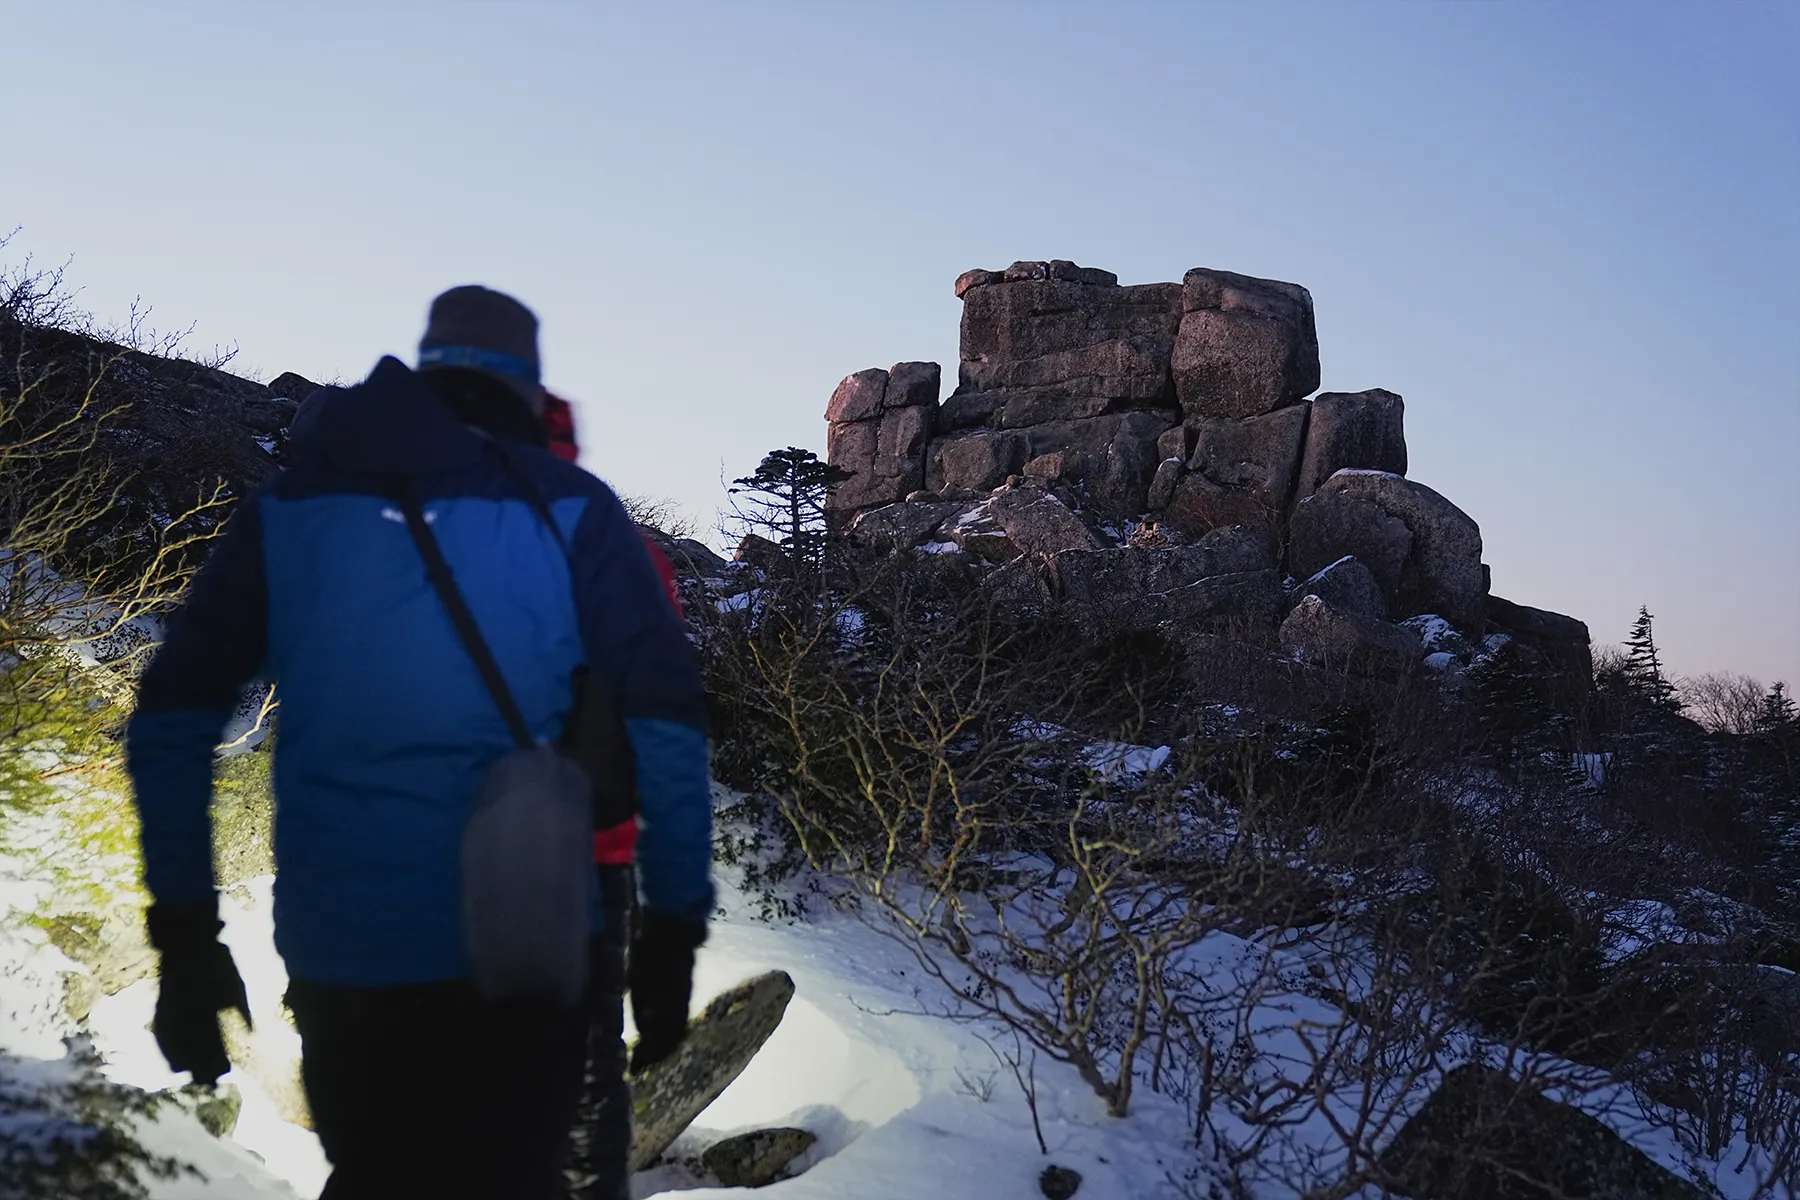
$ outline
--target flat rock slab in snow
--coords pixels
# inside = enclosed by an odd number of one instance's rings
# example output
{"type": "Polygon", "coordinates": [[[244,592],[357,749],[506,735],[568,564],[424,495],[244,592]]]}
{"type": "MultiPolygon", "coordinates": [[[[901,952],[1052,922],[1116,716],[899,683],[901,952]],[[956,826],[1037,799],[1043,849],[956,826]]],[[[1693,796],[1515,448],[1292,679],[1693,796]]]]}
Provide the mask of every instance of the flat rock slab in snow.
{"type": "Polygon", "coordinates": [[[817,1136],[807,1130],[783,1127],[730,1136],[710,1146],[702,1155],[702,1163],[725,1187],[763,1187],[781,1178],[791,1163],[818,1142],[817,1136]]]}
{"type": "Polygon", "coordinates": [[[700,1016],[691,1020],[687,1037],[675,1054],[633,1079],[633,1137],[630,1169],[638,1172],[651,1164],[736,1080],[780,1024],[795,990],[793,979],[783,971],[771,971],[715,997],[700,1016]]]}

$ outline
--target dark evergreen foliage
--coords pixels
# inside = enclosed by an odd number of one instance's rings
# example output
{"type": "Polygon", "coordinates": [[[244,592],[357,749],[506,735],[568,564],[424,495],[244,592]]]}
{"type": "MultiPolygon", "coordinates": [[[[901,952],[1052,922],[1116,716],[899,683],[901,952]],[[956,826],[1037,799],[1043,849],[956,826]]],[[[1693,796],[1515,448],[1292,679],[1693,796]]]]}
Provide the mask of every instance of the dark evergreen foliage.
{"type": "Polygon", "coordinates": [[[1795,700],[1786,693],[1785,683],[1777,680],[1764,698],[1758,721],[1758,732],[1770,734],[1778,733],[1786,729],[1796,721],[1797,712],[1795,700]]]}
{"type": "Polygon", "coordinates": [[[742,533],[768,537],[780,547],[798,575],[815,574],[823,569],[828,528],[826,518],[826,501],[832,488],[850,478],[849,471],[821,460],[810,450],[791,447],[767,453],[753,474],[733,481],[734,515],[742,533]]]}
{"type": "Polygon", "coordinates": [[[1653,616],[1646,607],[1640,607],[1640,611],[1625,641],[1627,656],[1625,669],[1627,682],[1639,699],[1657,710],[1672,713],[1679,712],[1682,706],[1673,683],[1664,672],[1654,639],[1653,616]]]}

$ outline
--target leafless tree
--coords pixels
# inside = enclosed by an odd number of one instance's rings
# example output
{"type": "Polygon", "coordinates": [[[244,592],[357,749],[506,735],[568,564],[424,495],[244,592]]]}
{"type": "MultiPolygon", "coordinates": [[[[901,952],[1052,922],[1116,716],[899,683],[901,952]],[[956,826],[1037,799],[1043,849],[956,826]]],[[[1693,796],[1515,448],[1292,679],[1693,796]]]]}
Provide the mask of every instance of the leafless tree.
{"type": "Polygon", "coordinates": [[[1766,690],[1760,682],[1749,676],[1720,671],[1680,680],[1678,691],[1688,713],[1700,724],[1711,732],[1749,735],[1757,731],[1766,690]]]}

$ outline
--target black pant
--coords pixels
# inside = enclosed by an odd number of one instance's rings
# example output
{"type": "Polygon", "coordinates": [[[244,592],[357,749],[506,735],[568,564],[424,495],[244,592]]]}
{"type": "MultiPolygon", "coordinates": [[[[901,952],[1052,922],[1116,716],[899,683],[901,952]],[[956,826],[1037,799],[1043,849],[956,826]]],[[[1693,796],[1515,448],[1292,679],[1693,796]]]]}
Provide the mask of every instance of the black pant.
{"type": "Polygon", "coordinates": [[[626,1052],[623,1036],[626,953],[635,894],[635,876],[631,866],[600,866],[599,872],[605,919],[603,932],[592,944],[593,980],[586,1079],[583,1098],[571,1137],[569,1180],[573,1194],[584,1200],[624,1200],[629,1197],[629,1159],[632,1130],[632,1095],[625,1078],[626,1052]]]}
{"type": "Polygon", "coordinates": [[[337,987],[294,980],[287,996],[303,1045],[303,1077],[315,1130],[334,1169],[320,1200],[558,1200],[566,1194],[562,1173],[570,1126],[580,1098],[590,1013],[586,1004],[572,1008],[482,1002],[465,982],[370,988],[337,987]]]}

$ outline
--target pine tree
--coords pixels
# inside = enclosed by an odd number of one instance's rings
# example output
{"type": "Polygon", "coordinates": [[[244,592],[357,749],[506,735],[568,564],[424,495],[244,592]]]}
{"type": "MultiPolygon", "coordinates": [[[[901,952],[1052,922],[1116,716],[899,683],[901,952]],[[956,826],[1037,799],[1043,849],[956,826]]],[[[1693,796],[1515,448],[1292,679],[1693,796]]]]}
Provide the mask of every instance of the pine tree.
{"type": "Polygon", "coordinates": [[[1798,716],[1795,700],[1786,693],[1786,685],[1777,680],[1763,699],[1757,722],[1758,731],[1766,733],[1774,733],[1786,729],[1798,716]]]}
{"type": "Polygon", "coordinates": [[[734,501],[735,515],[744,532],[770,537],[784,552],[796,575],[807,575],[822,569],[827,530],[825,505],[831,489],[852,476],[849,471],[818,459],[811,451],[792,447],[768,452],[753,475],[734,480],[729,494],[742,499],[734,501]]]}
{"type": "Polygon", "coordinates": [[[1626,678],[1633,692],[1655,709],[1667,712],[1678,712],[1681,707],[1673,682],[1664,674],[1653,634],[1653,617],[1644,606],[1640,611],[1625,641],[1627,651],[1626,678]]]}

